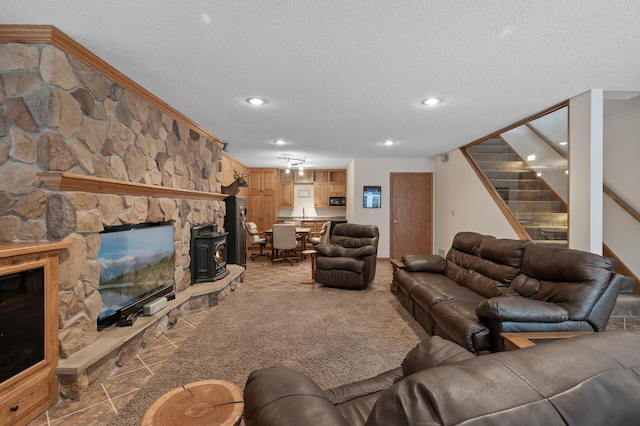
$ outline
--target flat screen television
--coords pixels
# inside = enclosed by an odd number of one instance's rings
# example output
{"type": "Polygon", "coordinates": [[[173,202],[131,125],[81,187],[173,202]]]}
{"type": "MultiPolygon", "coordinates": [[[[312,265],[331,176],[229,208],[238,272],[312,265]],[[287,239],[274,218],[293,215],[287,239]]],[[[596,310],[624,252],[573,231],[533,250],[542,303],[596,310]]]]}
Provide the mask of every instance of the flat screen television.
{"type": "Polygon", "coordinates": [[[124,326],[132,324],[138,312],[148,303],[173,291],[175,271],[174,230],[172,223],[147,223],[138,225],[125,225],[106,228],[100,235],[101,245],[97,258],[100,264],[100,276],[98,290],[103,298],[98,320],[98,329],[103,329],[114,324],[124,326]]]}

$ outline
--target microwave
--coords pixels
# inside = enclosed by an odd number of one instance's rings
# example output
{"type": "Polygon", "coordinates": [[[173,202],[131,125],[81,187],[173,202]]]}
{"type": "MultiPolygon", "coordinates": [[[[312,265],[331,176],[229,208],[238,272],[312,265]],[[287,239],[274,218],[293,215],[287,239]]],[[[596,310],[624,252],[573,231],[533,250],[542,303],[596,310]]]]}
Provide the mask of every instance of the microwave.
{"type": "Polygon", "coordinates": [[[329,206],[346,206],[346,197],[342,196],[330,196],[329,199],[329,206]]]}

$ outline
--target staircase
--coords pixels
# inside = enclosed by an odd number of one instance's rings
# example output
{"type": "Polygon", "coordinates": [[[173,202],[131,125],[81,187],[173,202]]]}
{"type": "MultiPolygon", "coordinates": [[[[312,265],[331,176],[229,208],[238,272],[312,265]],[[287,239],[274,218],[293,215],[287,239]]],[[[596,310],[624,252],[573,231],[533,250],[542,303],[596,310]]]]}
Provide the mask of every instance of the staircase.
{"type": "Polygon", "coordinates": [[[526,164],[518,156],[501,138],[492,138],[468,148],[468,153],[505,202],[515,217],[526,231],[534,243],[567,246],[568,213],[566,204],[561,200],[550,190],[545,188],[542,180],[538,178],[535,171],[527,168],[526,164]]]}

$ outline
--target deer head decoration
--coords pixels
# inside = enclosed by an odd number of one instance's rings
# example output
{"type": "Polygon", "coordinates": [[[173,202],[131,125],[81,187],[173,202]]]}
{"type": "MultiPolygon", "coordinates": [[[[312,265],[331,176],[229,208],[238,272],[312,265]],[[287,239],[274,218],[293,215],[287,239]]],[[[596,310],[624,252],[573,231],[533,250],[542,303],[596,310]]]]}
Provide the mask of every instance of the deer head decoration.
{"type": "Polygon", "coordinates": [[[247,183],[244,178],[248,176],[247,174],[239,174],[234,168],[234,181],[229,185],[221,187],[221,193],[233,196],[237,195],[241,188],[250,186],[247,183]]]}

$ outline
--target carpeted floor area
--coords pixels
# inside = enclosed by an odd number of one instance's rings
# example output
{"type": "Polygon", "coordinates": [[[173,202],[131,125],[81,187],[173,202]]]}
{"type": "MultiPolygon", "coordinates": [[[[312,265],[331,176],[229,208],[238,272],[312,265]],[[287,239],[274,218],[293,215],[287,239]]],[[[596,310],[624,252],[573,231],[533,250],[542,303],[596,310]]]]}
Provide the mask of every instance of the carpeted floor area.
{"type": "Polygon", "coordinates": [[[253,262],[249,261],[244,283],[218,306],[208,311],[208,316],[133,398],[111,421],[110,425],[137,425],[147,408],[159,397],[175,387],[203,379],[221,379],[233,382],[242,390],[250,372],[259,368],[281,365],[296,369],[308,375],[323,388],[327,388],[370,377],[400,365],[405,354],[426,335],[420,326],[413,320],[390,292],[391,269],[388,261],[379,261],[375,282],[365,291],[355,291],[329,288],[318,284],[300,284],[301,280],[310,276],[310,261],[292,265],[273,265],[262,258],[253,262]]]}

